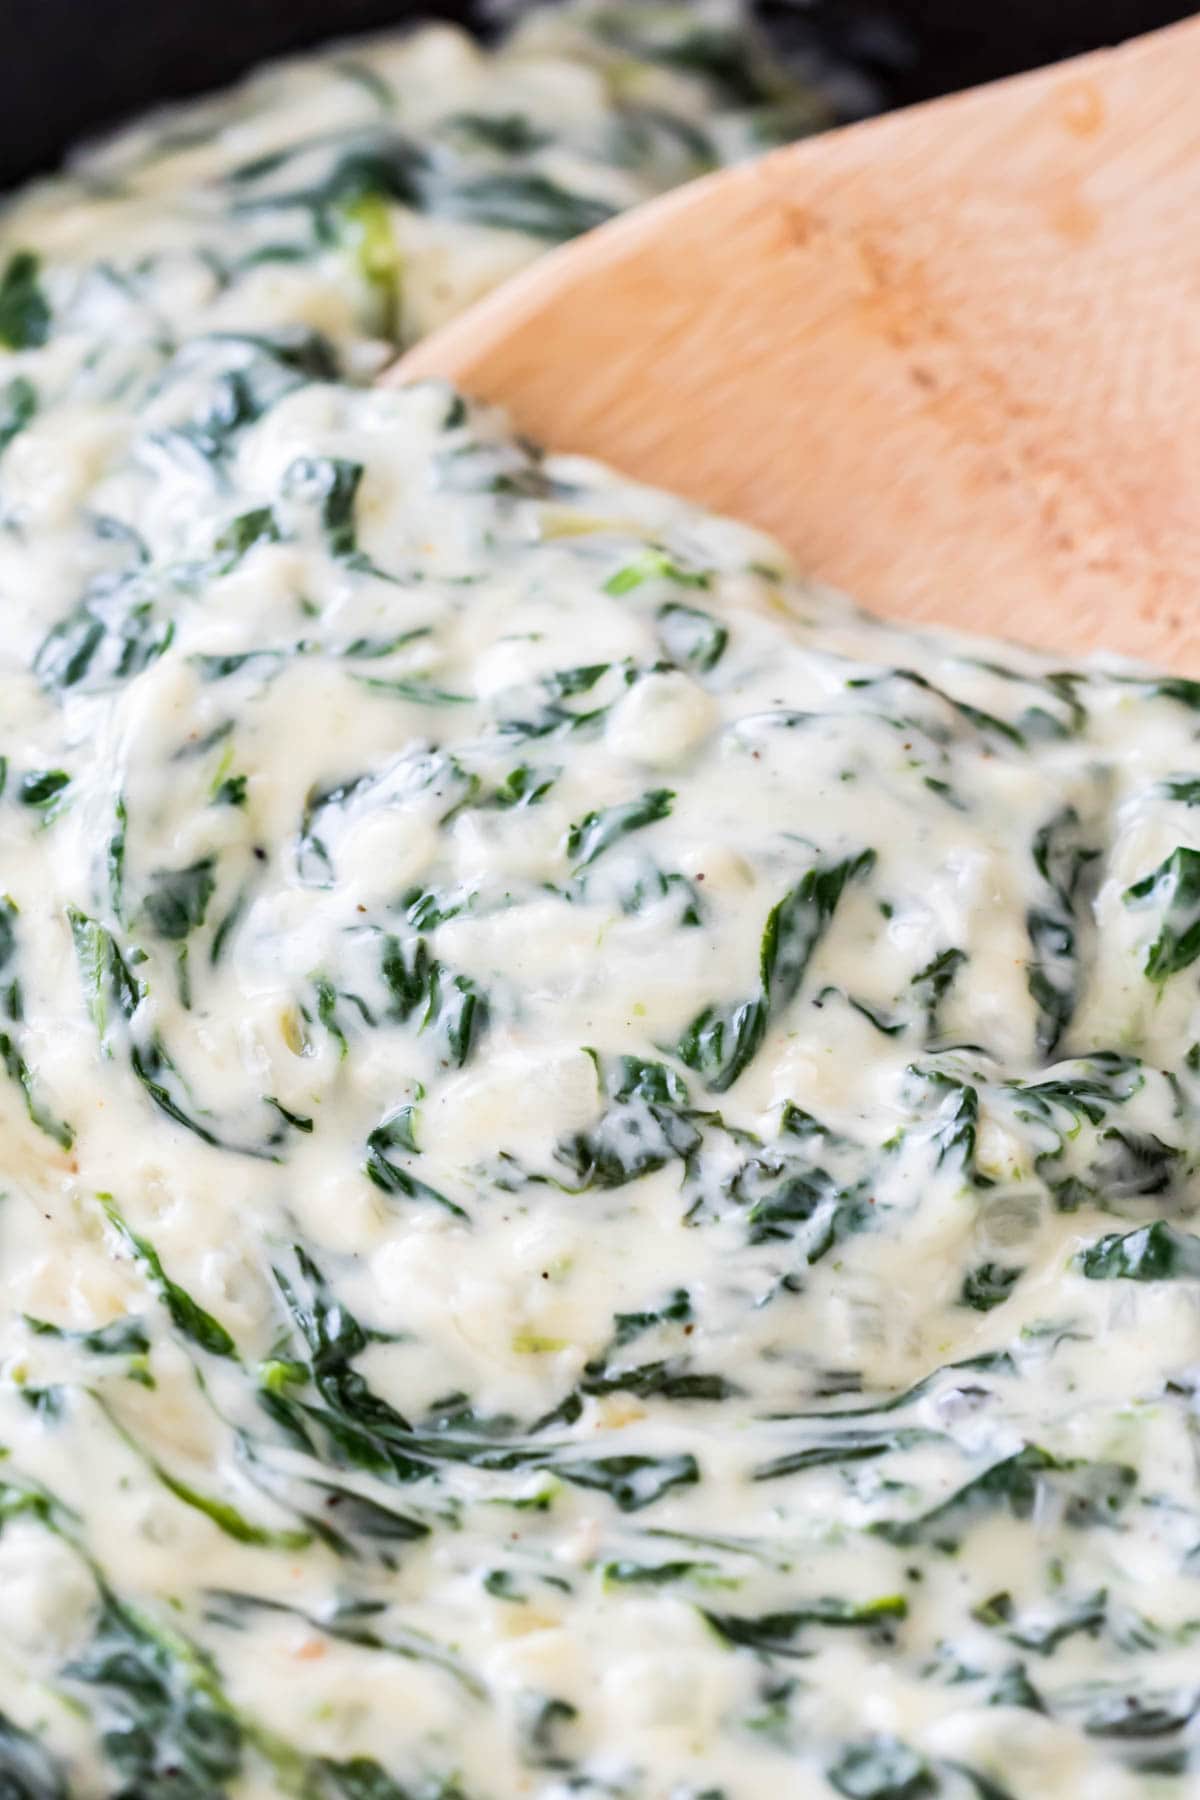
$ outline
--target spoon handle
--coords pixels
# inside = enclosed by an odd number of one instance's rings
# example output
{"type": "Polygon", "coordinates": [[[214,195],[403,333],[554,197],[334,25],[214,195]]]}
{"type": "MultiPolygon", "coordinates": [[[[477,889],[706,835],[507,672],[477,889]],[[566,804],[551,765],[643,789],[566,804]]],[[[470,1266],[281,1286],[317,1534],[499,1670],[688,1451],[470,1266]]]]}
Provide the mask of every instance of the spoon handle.
{"type": "Polygon", "coordinates": [[[795,145],[677,191],[558,251],[405,357],[391,379],[444,374],[478,397],[506,402],[521,427],[555,446],[587,452],[777,533],[804,568],[892,614],[1015,637],[1074,654],[1097,645],[1200,673],[1200,18],[1129,44],[795,145]]]}

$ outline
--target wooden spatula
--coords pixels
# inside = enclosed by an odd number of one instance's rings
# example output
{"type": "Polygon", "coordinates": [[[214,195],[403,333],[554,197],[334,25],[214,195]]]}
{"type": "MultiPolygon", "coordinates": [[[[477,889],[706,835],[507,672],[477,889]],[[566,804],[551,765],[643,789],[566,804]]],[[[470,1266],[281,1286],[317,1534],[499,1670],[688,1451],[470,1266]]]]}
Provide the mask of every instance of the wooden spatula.
{"type": "Polygon", "coordinates": [[[1000,634],[1075,654],[1099,646],[1200,673],[1200,18],[1100,54],[803,143],[684,188],[554,253],[405,357],[389,379],[447,375],[473,396],[507,403],[518,426],[553,447],[584,452],[775,532],[804,568],[886,613],[1000,634]]]}

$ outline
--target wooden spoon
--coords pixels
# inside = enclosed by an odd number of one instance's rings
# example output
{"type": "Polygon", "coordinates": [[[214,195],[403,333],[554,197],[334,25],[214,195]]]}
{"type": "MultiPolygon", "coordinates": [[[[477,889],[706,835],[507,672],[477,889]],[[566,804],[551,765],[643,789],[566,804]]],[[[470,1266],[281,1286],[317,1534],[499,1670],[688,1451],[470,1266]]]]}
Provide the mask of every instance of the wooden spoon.
{"type": "Polygon", "coordinates": [[[1076,654],[1097,645],[1200,673],[1200,18],[1098,54],[799,144],[687,186],[552,254],[406,356],[388,379],[446,375],[476,397],[506,403],[518,427],[557,448],[584,452],[776,533],[804,568],[886,613],[1000,634],[1076,654]]]}

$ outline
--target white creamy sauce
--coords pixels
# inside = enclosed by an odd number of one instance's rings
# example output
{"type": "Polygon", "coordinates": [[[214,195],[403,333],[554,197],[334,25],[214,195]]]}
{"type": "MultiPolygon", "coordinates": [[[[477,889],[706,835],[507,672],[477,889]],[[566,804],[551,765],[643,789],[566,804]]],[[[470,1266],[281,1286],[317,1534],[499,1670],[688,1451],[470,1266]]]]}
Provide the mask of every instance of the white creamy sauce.
{"type": "Polygon", "coordinates": [[[1200,1235],[1193,1220],[1200,1139],[1200,685],[1117,666],[1070,671],[1011,648],[897,630],[803,584],[760,537],[576,458],[542,456],[438,385],[377,393],[365,385],[393,352],[545,244],[762,139],[820,121],[820,103],[758,71],[757,108],[695,67],[705,10],[607,9],[529,21],[494,55],[445,28],[272,69],[229,96],[141,126],[9,206],[0,250],[0,767],[0,1794],[18,1799],[562,1800],[577,1794],[644,1800],[1139,1800],[1200,1794],[1200,1235]]]}

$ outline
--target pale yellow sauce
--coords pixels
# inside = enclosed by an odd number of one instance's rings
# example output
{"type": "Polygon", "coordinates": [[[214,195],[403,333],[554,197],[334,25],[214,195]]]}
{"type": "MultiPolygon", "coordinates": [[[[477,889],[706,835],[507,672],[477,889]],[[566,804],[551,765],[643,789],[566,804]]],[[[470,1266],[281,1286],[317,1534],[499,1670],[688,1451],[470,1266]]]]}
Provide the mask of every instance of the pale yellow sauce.
{"type": "Polygon", "coordinates": [[[844,1794],[874,1800],[1138,1800],[1199,1794],[1200,1544],[1194,1371],[1200,1363],[1200,1239],[1192,1234],[1200,1100],[1200,689],[1117,666],[1065,675],[1031,653],[893,629],[808,586],[757,536],[576,458],[541,458],[439,386],[369,391],[383,362],[547,241],[459,216],[470,184],[519,173],[614,210],[672,183],[756,140],[704,81],[565,21],[538,21],[495,57],[443,28],[273,70],[226,99],[138,128],[13,204],[0,223],[0,420],[17,421],[0,456],[0,891],[0,1627],[0,1794],[447,1800],[777,1800],[844,1794]],[[509,147],[464,148],[462,113],[505,120],[509,147]]]}

